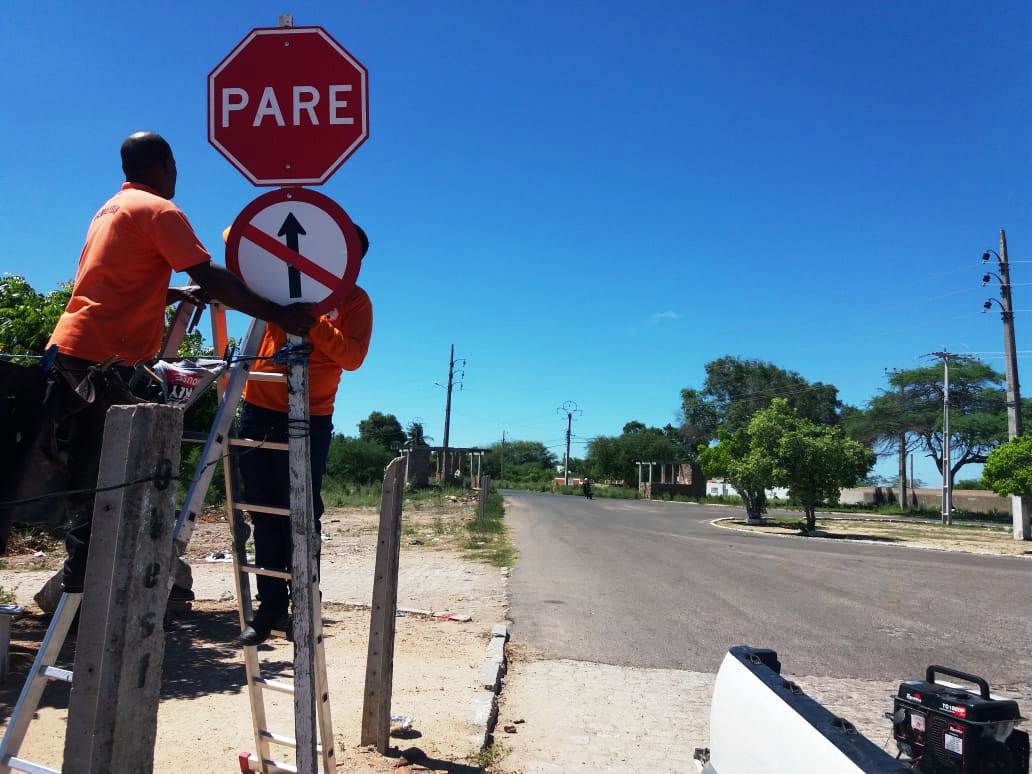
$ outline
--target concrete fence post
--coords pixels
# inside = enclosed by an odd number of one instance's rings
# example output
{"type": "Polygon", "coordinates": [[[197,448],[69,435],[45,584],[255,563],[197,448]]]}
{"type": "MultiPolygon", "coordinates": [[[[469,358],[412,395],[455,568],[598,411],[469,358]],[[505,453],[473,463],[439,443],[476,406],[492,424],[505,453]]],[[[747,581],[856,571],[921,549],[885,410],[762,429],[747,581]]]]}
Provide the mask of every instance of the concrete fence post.
{"type": "Polygon", "coordinates": [[[174,555],[172,537],[175,520],[175,501],[182,427],[182,409],[152,404],[111,407],[107,413],[97,486],[103,488],[143,479],[139,483],[96,494],[93,527],[81,610],[62,771],[68,774],[105,774],[109,772],[152,772],[158,704],[165,644],[163,622],[174,555]]]}

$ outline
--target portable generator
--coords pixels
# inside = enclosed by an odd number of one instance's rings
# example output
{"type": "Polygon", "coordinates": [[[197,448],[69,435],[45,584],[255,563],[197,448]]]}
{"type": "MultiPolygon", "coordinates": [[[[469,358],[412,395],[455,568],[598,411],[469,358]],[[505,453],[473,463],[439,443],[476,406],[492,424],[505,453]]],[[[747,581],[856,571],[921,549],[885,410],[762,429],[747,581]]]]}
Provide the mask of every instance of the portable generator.
{"type": "Polygon", "coordinates": [[[934,665],[927,668],[925,679],[901,683],[894,701],[893,731],[900,753],[910,758],[912,769],[931,774],[1029,774],[1029,734],[1014,728],[1023,721],[1016,701],[992,697],[986,680],[975,675],[934,665]],[[978,694],[951,683],[935,682],[936,674],[949,676],[977,686],[978,694]]]}

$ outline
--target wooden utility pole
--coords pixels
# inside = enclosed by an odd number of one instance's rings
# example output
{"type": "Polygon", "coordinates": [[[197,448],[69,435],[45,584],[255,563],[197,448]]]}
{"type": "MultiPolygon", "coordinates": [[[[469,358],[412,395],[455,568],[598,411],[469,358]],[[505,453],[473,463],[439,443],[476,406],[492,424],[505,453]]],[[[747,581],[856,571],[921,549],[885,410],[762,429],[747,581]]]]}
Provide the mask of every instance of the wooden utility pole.
{"type": "Polygon", "coordinates": [[[360,743],[364,745],[375,744],[380,754],[386,754],[389,744],[394,646],[396,622],[398,574],[399,567],[405,470],[405,459],[399,456],[387,466],[383,484],[372,599],[360,743]]]}
{"type": "Polygon", "coordinates": [[[448,376],[445,418],[443,440],[443,463],[440,468],[442,472],[442,483],[448,482],[452,473],[449,449],[451,409],[456,365],[465,366],[465,359],[455,360],[454,345],[452,343],[450,352],[448,376]]]}
{"type": "Polygon", "coordinates": [[[450,480],[450,463],[449,446],[450,424],[452,394],[454,379],[454,344],[452,344],[450,352],[448,376],[448,381],[446,389],[446,406],[443,437],[443,445],[442,484],[450,480]]]}
{"type": "Polygon", "coordinates": [[[572,401],[565,401],[556,411],[560,414],[566,414],[567,418],[567,425],[565,437],[564,478],[564,484],[569,487],[570,481],[570,452],[572,429],[572,421],[573,415],[583,413],[577,406],[576,402],[572,401]]]}
{"type": "MultiPolygon", "coordinates": [[[[907,471],[906,467],[907,445],[906,441],[907,437],[906,430],[900,432],[899,437],[899,454],[898,467],[899,483],[900,505],[901,509],[905,511],[908,507],[907,471]]],[[[905,394],[904,385],[899,386],[901,409],[903,404],[905,394]]]]}
{"type": "Polygon", "coordinates": [[[1018,379],[1011,284],[1005,231],[1000,229],[1000,244],[999,263],[1001,282],[1002,317],[1004,330],[1004,341],[1006,392],[1008,413],[1008,433],[1010,439],[1023,435],[1023,428],[1020,403],[1020,388],[1018,379]]]}
{"type": "MultiPolygon", "coordinates": [[[[1023,425],[1021,411],[1021,402],[1016,351],[1012,294],[1005,230],[1001,229],[999,239],[999,251],[998,260],[1000,275],[1002,308],[1001,315],[1003,321],[1005,365],[1006,395],[1008,419],[1008,438],[1013,439],[1023,435],[1023,425]]],[[[1027,540],[1032,539],[1032,525],[1028,500],[1019,496],[1012,496],[1012,516],[1013,538],[1027,540]]]]}
{"type": "Polygon", "coordinates": [[[569,466],[571,439],[572,427],[572,413],[567,413],[568,423],[565,438],[564,474],[565,480],[565,485],[569,487],[570,481],[570,473],[569,466]]]}
{"type": "Polygon", "coordinates": [[[504,469],[505,465],[505,459],[506,433],[504,429],[502,433],[501,446],[500,475],[500,480],[504,486],[505,477],[505,473],[504,469]]]}
{"type": "Polygon", "coordinates": [[[143,404],[111,407],[107,413],[97,487],[118,487],[96,494],[92,535],[81,610],[62,770],[68,774],[104,774],[108,772],[152,772],[158,704],[165,644],[163,624],[174,552],[172,538],[175,515],[176,479],[182,433],[182,410],[171,406],[143,404]],[[133,481],[141,481],[130,486],[118,486],[133,481]]]}
{"type": "MultiPolygon", "coordinates": [[[[315,774],[318,768],[317,733],[315,689],[315,615],[321,615],[321,601],[315,594],[317,546],[314,525],[315,521],[312,494],[309,418],[309,368],[307,353],[301,351],[288,356],[287,390],[288,394],[288,460],[290,483],[290,519],[292,543],[292,581],[291,586],[294,647],[294,708],[297,774],[315,774]]],[[[289,336],[288,341],[294,348],[304,345],[302,337],[289,336]]],[[[332,744],[332,740],[323,740],[326,745],[332,744]]]]}

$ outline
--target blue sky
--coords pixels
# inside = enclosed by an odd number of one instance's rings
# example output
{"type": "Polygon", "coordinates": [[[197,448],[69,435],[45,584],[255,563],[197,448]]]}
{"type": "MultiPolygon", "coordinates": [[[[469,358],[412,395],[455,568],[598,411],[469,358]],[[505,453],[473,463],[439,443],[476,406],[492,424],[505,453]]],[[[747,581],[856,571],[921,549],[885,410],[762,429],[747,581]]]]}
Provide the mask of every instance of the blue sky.
{"type": "MultiPolygon", "coordinates": [[[[565,425],[555,406],[574,399],[585,412],[573,428],[579,438],[617,432],[630,418],[661,425],[674,420],[680,387],[700,384],[705,361],[726,354],[763,358],[839,387],[844,400],[861,404],[884,384],[883,368],[915,366],[920,354],[939,347],[995,353],[1003,349],[999,316],[982,314],[979,255],[1007,227],[1012,259],[1031,261],[1028,64],[1032,9],[1028,3],[845,3],[513,2],[178,4],[24,3],[4,9],[0,26],[7,49],[0,81],[8,103],[0,127],[4,158],[0,180],[1,271],[21,273],[41,289],[72,277],[88,220],[120,183],[117,145],[131,130],[155,129],[172,142],[181,172],[177,201],[220,261],[220,231],[259,193],[205,141],[205,76],[252,26],[271,26],[285,9],[301,24],[322,24],[370,69],[372,137],[321,190],[339,201],[372,238],[360,281],[375,302],[373,347],[363,369],[344,378],[334,418],[339,431],[351,431],[374,408],[425,421],[429,435],[441,441],[448,346],[469,361],[454,404],[453,442],[482,445],[507,435],[559,444],[565,425]]],[[[1032,309],[1032,262],[1013,266],[1017,309],[1032,309]]],[[[1032,313],[1018,316],[1018,347],[1032,351],[1032,313]]],[[[930,480],[931,465],[918,460],[918,476],[930,480]]]]}

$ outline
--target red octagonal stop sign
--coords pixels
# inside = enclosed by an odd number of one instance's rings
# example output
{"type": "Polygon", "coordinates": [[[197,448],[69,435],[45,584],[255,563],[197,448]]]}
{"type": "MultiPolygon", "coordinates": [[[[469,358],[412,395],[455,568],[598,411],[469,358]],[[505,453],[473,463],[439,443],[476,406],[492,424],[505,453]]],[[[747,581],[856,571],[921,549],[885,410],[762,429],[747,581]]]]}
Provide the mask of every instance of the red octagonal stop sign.
{"type": "Polygon", "coordinates": [[[208,140],[255,185],[308,185],[324,183],[368,136],[367,69],[320,27],[253,29],[208,76],[208,140]]]}

